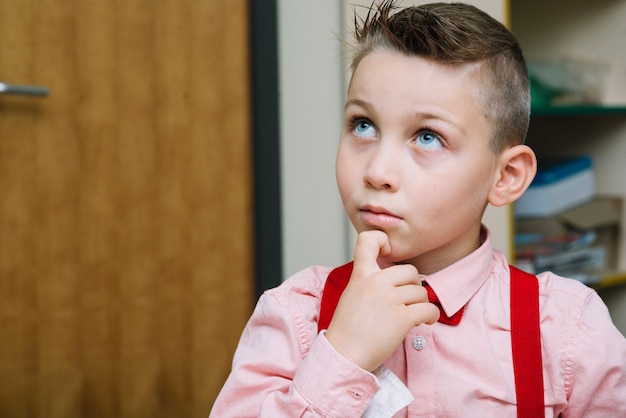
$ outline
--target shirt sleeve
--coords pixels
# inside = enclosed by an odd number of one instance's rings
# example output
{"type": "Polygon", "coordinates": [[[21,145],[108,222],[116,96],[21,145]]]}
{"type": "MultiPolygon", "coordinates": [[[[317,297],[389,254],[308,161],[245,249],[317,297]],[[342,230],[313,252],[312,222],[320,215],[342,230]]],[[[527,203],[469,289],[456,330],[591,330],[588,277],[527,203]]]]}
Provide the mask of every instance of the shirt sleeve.
{"type": "Polygon", "coordinates": [[[319,309],[319,300],[316,296],[293,289],[266,292],[259,300],[254,312],[243,333],[234,357],[232,370],[213,407],[210,417],[313,417],[361,416],[378,389],[378,382],[374,375],[354,365],[337,353],[322,334],[317,334],[317,316],[319,309]]]}
{"type": "Polygon", "coordinates": [[[566,390],[569,396],[568,405],[562,416],[567,417],[626,417],[626,340],[612,322],[608,310],[596,292],[590,292],[580,318],[575,321],[575,332],[571,338],[564,369],[565,373],[566,390]]]}

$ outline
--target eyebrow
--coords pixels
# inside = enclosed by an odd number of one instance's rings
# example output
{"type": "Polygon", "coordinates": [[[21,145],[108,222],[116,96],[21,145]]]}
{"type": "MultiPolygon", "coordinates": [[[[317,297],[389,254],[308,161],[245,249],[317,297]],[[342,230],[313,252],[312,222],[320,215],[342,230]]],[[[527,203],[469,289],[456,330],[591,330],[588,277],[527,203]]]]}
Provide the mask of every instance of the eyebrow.
{"type": "Polygon", "coordinates": [[[370,103],[361,99],[355,98],[357,99],[348,99],[345,104],[344,109],[344,110],[350,106],[350,105],[354,105],[362,107],[368,110],[369,110],[373,109],[370,103]]]}
{"type": "Polygon", "coordinates": [[[417,111],[412,113],[408,120],[418,120],[422,122],[429,121],[440,121],[448,125],[461,134],[466,134],[466,129],[464,125],[456,122],[454,120],[439,116],[431,113],[417,111]]]}
{"type": "Polygon", "coordinates": [[[410,114],[406,119],[412,120],[429,121],[429,120],[442,121],[449,124],[454,126],[458,126],[458,124],[451,120],[428,112],[415,111],[410,114]]]}

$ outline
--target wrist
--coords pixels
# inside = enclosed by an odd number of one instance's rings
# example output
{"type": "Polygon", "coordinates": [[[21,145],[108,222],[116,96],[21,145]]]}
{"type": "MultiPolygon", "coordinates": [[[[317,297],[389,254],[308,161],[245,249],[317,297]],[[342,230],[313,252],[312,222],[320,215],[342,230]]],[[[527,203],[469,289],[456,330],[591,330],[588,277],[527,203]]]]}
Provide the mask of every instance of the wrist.
{"type": "Polygon", "coordinates": [[[345,333],[337,332],[331,325],[325,333],[325,338],[335,351],[342,357],[356,366],[370,373],[380,366],[382,362],[377,364],[372,358],[370,350],[364,349],[367,345],[355,343],[355,340],[351,338],[344,338],[345,333]]]}

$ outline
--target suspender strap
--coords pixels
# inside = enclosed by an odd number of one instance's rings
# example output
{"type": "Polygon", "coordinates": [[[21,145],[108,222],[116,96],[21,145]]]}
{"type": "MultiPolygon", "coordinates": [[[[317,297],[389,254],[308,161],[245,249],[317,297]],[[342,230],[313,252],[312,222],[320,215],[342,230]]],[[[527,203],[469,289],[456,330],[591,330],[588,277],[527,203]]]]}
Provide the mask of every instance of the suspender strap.
{"type": "Polygon", "coordinates": [[[340,298],[347,285],[352,273],[353,266],[353,262],[350,262],[342,266],[338,267],[331,271],[326,281],[322,296],[320,310],[320,316],[318,322],[318,332],[322,330],[327,329],[331,321],[340,298]]]}
{"type": "Polygon", "coordinates": [[[511,277],[510,308],[511,314],[511,339],[516,391],[518,417],[522,418],[529,417],[544,417],[545,413],[544,404],[544,393],[539,314],[539,285],[536,277],[510,265],[511,277]]]}

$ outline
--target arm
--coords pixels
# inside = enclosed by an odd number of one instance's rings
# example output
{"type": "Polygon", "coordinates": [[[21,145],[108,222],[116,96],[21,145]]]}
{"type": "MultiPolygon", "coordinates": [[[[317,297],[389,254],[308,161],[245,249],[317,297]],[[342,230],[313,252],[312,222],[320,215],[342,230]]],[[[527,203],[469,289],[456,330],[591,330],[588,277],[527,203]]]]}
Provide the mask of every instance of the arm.
{"type": "Polygon", "coordinates": [[[243,333],[234,358],[232,371],[212,409],[211,417],[293,417],[360,416],[378,389],[378,383],[374,376],[349,362],[335,351],[322,334],[317,335],[317,315],[319,308],[319,293],[322,285],[297,287],[288,283],[263,295],[243,333]]]}
{"type": "Polygon", "coordinates": [[[598,295],[594,292],[590,292],[578,323],[576,331],[572,339],[572,343],[568,348],[568,358],[564,369],[566,374],[566,389],[568,393],[568,406],[562,417],[609,417],[626,416],[626,340],[616,328],[612,322],[606,307],[598,295]]]}

